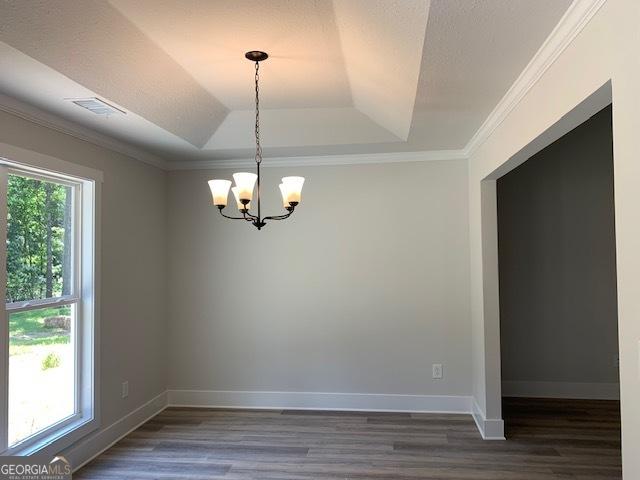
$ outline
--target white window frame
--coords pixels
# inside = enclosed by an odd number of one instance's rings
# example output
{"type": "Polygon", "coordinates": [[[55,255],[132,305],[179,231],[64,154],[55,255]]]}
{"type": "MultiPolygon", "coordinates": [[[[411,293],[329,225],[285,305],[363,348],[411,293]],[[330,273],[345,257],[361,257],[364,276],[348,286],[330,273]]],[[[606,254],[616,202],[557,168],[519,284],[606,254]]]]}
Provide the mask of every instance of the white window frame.
{"type": "Polygon", "coordinates": [[[73,244],[75,260],[79,260],[78,268],[74,268],[74,290],[72,295],[50,299],[16,302],[6,305],[6,247],[0,250],[0,305],[5,305],[0,313],[0,455],[30,455],[36,453],[47,456],[53,456],[96,429],[100,427],[99,336],[99,255],[99,219],[102,172],[86,167],[6,144],[0,143],[0,241],[3,246],[6,242],[7,216],[7,176],[11,173],[62,183],[73,187],[75,223],[73,244]],[[31,436],[12,447],[8,448],[8,390],[9,346],[8,313],[40,308],[44,306],[60,306],[75,303],[77,355],[76,360],[76,413],[31,436]]]}

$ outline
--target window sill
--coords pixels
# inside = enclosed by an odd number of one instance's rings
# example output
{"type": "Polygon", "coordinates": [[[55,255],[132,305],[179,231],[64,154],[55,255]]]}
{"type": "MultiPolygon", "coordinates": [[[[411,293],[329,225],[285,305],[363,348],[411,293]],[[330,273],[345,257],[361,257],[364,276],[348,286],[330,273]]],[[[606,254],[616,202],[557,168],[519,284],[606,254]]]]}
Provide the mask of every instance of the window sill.
{"type": "Polygon", "coordinates": [[[0,455],[24,456],[41,455],[47,457],[52,457],[61,451],[67,448],[90,433],[99,428],[99,423],[97,419],[93,418],[79,417],[65,425],[43,436],[16,446],[5,451],[0,455]]]}

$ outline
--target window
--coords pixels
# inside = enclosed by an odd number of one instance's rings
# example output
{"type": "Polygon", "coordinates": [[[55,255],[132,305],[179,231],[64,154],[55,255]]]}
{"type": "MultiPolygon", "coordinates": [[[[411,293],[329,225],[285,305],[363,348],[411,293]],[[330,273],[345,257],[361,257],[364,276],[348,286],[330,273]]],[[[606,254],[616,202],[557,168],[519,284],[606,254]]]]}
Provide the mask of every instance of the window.
{"type": "Polygon", "coordinates": [[[0,157],[0,242],[0,265],[5,266],[0,275],[0,299],[4,298],[4,316],[1,329],[5,347],[0,364],[5,373],[1,399],[2,417],[0,436],[0,454],[28,454],[48,448],[58,451],[97,427],[95,384],[96,363],[95,332],[95,205],[95,184],[93,180],[13,163],[0,157]]]}

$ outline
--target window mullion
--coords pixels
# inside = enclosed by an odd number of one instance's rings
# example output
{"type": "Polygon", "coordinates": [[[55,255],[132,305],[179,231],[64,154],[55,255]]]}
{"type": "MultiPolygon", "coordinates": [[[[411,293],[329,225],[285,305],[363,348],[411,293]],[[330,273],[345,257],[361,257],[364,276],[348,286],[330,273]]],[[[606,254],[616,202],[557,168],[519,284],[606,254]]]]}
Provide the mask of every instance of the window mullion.
{"type": "Polygon", "coordinates": [[[76,295],[68,295],[70,296],[51,298],[43,299],[35,301],[30,301],[10,303],[5,305],[5,309],[10,313],[14,313],[31,310],[41,309],[49,307],[59,307],[72,304],[79,302],[79,297],[76,295]]]}
{"type": "Polygon", "coordinates": [[[7,229],[7,184],[8,174],[6,166],[0,165],[0,280],[0,312],[0,393],[0,452],[6,451],[8,444],[8,406],[9,384],[8,372],[9,366],[9,336],[8,313],[5,307],[6,303],[6,290],[7,282],[6,261],[7,253],[6,249],[7,229]]]}
{"type": "Polygon", "coordinates": [[[72,191],[73,224],[72,251],[72,295],[80,299],[72,308],[74,308],[74,317],[75,325],[73,329],[73,336],[72,341],[74,346],[75,354],[74,364],[75,364],[74,398],[75,406],[75,412],[80,414],[83,410],[82,400],[83,378],[84,367],[83,362],[83,352],[84,342],[82,342],[84,326],[84,315],[80,304],[82,293],[82,277],[81,273],[82,251],[82,187],[78,183],[72,191]]]}

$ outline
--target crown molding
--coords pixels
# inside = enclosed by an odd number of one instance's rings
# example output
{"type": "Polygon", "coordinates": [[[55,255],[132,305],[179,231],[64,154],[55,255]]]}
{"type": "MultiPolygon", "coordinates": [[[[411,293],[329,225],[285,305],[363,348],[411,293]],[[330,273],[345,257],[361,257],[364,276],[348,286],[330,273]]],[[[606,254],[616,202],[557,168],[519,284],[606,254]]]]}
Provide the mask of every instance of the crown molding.
{"type": "MultiPolygon", "coordinates": [[[[417,162],[452,160],[463,160],[467,158],[462,150],[436,150],[432,151],[404,152],[334,155],[312,156],[280,157],[264,157],[261,167],[320,166],[374,164],[417,162]]],[[[255,166],[255,161],[251,159],[223,159],[219,160],[178,162],[169,163],[168,170],[172,171],[181,170],[197,170],[223,168],[234,168],[255,166]]]]}
{"type": "MultiPolygon", "coordinates": [[[[67,120],[9,96],[0,93],[0,110],[21,118],[33,123],[116,152],[167,171],[178,170],[194,170],[218,168],[229,168],[250,167],[255,165],[254,159],[230,159],[191,161],[167,161],[147,151],[67,120]]],[[[437,151],[403,152],[310,156],[282,157],[265,158],[262,167],[342,165],[373,164],[467,159],[463,150],[441,150],[437,151]]]]}
{"type": "Polygon", "coordinates": [[[169,162],[144,150],[118,140],[108,135],[102,134],[73,122],[64,119],[56,115],[48,113],[38,108],[9,96],[0,93],[0,110],[28,121],[75,138],[116,152],[164,170],[168,170],[169,162]]]}
{"type": "Polygon", "coordinates": [[[469,141],[463,150],[468,158],[484,143],[537,82],[547,70],[570,44],[607,0],[574,0],[556,26],[552,31],[540,48],[503,97],[469,141]]]}

